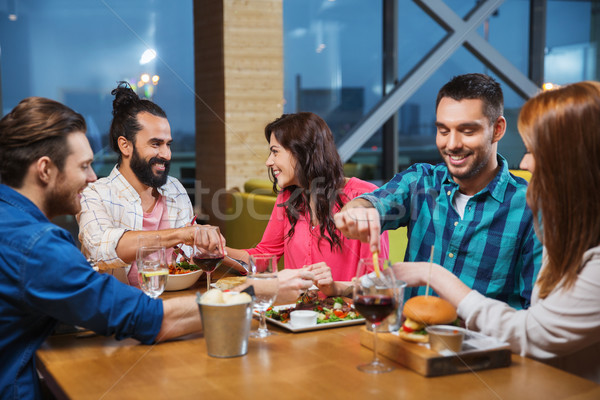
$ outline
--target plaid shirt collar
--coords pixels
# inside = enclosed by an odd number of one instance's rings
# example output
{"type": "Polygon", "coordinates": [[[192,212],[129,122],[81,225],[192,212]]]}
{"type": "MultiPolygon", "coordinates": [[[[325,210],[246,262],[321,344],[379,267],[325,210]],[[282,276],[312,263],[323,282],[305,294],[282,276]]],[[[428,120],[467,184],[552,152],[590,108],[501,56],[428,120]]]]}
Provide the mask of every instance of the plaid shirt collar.
{"type": "MultiPolygon", "coordinates": [[[[500,167],[495,177],[489,182],[487,186],[473,196],[474,197],[480,197],[487,193],[499,203],[503,203],[510,176],[507,162],[505,158],[499,154],[497,154],[498,163],[500,167]]],[[[455,192],[459,190],[459,185],[454,180],[447,167],[441,182],[445,185],[444,191],[452,191],[451,198],[454,198],[455,192]]]]}

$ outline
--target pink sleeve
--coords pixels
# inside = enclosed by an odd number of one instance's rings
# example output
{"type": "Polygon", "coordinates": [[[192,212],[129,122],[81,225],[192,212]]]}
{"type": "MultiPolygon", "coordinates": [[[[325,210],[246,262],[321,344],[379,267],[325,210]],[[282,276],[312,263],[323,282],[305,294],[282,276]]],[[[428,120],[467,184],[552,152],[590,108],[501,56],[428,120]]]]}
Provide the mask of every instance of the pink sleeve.
{"type": "Polygon", "coordinates": [[[272,254],[277,255],[278,259],[283,255],[284,251],[285,222],[287,217],[286,216],[283,207],[278,206],[282,201],[282,196],[279,195],[264,233],[260,242],[255,248],[249,249],[244,249],[250,254],[272,254]]]}

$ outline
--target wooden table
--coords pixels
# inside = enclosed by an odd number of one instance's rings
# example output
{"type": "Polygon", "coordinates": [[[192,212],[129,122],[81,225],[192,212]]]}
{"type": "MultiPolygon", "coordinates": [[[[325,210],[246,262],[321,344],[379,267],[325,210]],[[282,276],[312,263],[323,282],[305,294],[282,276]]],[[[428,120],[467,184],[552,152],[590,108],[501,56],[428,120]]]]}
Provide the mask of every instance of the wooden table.
{"type": "MultiPolygon", "coordinates": [[[[209,357],[206,352],[206,344],[201,334],[190,336],[184,339],[151,346],[143,345],[132,339],[118,341],[111,337],[76,338],[73,334],[50,337],[37,352],[38,368],[54,393],[60,398],[87,399],[269,399],[353,399],[358,398],[393,399],[520,399],[600,399],[600,385],[527,358],[513,355],[511,367],[432,378],[425,378],[397,364],[394,372],[376,375],[362,373],[356,369],[356,365],[370,361],[373,352],[359,344],[359,326],[355,326],[300,333],[292,333],[271,325],[268,327],[279,334],[263,339],[250,339],[248,355],[236,358],[222,359],[209,357]]],[[[171,296],[194,292],[194,290],[165,294],[171,296]]],[[[255,329],[258,322],[252,321],[255,329]]]]}

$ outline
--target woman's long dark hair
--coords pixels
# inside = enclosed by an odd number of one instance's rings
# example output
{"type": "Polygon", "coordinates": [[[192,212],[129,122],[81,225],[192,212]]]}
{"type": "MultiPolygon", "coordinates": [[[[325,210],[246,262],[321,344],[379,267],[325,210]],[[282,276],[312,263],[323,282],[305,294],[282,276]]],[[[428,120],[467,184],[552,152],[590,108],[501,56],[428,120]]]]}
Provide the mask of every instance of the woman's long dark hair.
{"type": "MultiPolygon", "coordinates": [[[[332,250],[336,247],[341,250],[341,237],[335,226],[333,218],[333,211],[336,206],[342,207],[349,199],[344,195],[342,190],[345,184],[343,165],[336,148],[333,136],[325,121],[314,113],[306,112],[292,114],[285,114],[269,124],[265,127],[265,137],[269,143],[272,133],[282,147],[289,151],[296,160],[295,174],[300,186],[292,186],[282,189],[290,192],[290,198],[282,205],[291,224],[291,228],[286,237],[293,236],[296,224],[300,215],[306,213],[310,220],[312,215],[310,201],[311,195],[315,202],[315,213],[320,225],[321,238],[325,238],[329,243],[332,250]]],[[[278,191],[276,178],[269,169],[270,176],[274,184],[274,190],[278,191]]]]}
{"type": "Polygon", "coordinates": [[[600,83],[588,81],[576,83],[554,90],[544,92],[527,101],[520,112],[518,123],[519,131],[528,149],[533,155],[535,167],[527,192],[527,199],[537,223],[540,212],[542,217],[542,240],[547,252],[547,264],[538,277],[539,295],[541,299],[547,297],[553,289],[560,286],[567,290],[574,284],[580,271],[583,255],[587,250],[600,244],[600,163],[600,83]]]}

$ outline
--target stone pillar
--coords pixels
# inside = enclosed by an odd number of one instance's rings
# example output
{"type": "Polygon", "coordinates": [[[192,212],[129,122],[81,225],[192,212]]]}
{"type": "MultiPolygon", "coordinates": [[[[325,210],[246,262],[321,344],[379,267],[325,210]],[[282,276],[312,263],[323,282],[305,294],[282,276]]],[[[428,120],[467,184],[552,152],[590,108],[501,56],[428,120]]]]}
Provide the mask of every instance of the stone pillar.
{"type": "Polygon", "coordinates": [[[221,217],[225,207],[224,191],[237,188],[243,191],[243,183],[250,178],[267,178],[267,172],[264,164],[268,155],[268,144],[264,136],[264,125],[283,114],[283,29],[282,0],[194,0],[194,31],[196,110],[196,202],[201,211],[208,214],[210,223],[224,227],[221,217]]]}

